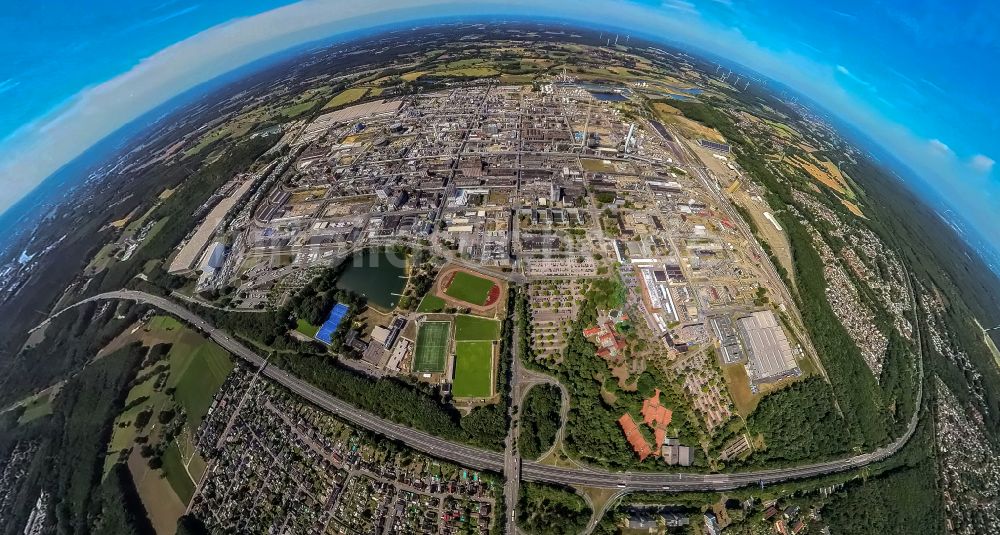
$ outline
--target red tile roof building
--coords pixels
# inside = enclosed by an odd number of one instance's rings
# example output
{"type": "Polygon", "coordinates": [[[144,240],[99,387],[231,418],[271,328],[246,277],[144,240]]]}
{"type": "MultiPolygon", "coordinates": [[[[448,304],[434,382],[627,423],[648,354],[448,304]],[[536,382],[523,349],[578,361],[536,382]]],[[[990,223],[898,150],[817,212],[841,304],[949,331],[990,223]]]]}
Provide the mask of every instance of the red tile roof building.
{"type": "Polygon", "coordinates": [[[653,429],[656,442],[656,451],[661,451],[665,438],[666,430],[671,421],[672,415],[672,411],[660,404],[659,398],[661,391],[656,389],[653,396],[643,401],[643,405],[641,411],[644,421],[649,427],[653,429]]]}
{"type": "Polygon", "coordinates": [[[643,460],[651,454],[652,450],[633,419],[630,414],[625,413],[618,421],[628,441],[638,456],[643,460]]]}
{"type": "Polygon", "coordinates": [[[613,322],[609,321],[598,322],[598,325],[583,330],[584,336],[589,339],[598,346],[597,355],[606,360],[610,360],[621,356],[627,347],[627,344],[617,331],[613,322]]]}
{"type": "Polygon", "coordinates": [[[588,338],[593,337],[599,334],[602,330],[600,326],[595,326],[583,330],[583,335],[588,338]]]}

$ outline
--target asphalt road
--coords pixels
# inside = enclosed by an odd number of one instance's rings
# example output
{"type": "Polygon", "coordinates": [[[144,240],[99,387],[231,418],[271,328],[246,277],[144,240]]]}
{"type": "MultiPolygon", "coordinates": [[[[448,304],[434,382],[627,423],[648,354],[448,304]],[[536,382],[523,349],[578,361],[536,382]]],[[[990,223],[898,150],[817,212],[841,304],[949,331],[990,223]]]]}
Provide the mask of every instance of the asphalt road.
{"type": "MultiPolygon", "coordinates": [[[[503,473],[505,466],[504,453],[485,450],[453,442],[389,421],[357,408],[276,367],[267,365],[266,360],[223,331],[216,328],[183,306],[168,299],[139,291],[122,290],[97,295],[72,305],[68,309],[89,301],[106,300],[130,300],[153,306],[176,316],[203,331],[215,342],[255,367],[262,368],[262,374],[316,405],[354,424],[403,443],[419,451],[472,468],[503,473]]],[[[722,474],[639,472],[612,472],[600,469],[554,467],[531,461],[520,462],[521,478],[525,480],[636,491],[669,490],[726,490],[749,485],[774,483],[835,473],[858,468],[891,456],[906,443],[915,431],[918,419],[915,412],[904,435],[888,446],[875,451],[843,459],[789,468],[722,474]]],[[[43,325],[67,309],[62,309],[48,319],[43,325]]],[[[922,395],[922,388],[918,393],[918,402],[922,395]]],[[[922,377],[922,361],[919,372],[922,377]]]]}

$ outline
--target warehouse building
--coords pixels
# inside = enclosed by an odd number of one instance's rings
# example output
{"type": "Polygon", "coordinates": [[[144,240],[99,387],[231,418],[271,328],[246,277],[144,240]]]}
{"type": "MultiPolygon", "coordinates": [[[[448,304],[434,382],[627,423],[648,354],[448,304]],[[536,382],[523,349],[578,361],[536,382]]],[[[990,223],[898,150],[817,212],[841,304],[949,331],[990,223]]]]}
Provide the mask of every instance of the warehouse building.
{"type": "Polygon", "coordinates": [[[796,363],[788,340],[773,311],[768,310],[755,312],[737,321],[738,329],[748,357],[747,370],[752,382],[759,383],[773,382],[786,377],[799,376],[801,372],[796,363]]]}

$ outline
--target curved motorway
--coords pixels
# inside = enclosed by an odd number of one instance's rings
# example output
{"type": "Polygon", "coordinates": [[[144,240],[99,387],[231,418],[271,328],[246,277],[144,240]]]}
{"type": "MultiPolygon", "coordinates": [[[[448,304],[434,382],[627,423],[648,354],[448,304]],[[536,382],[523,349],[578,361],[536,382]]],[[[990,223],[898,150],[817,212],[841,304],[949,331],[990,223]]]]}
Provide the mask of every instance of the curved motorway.
{"type": "MultiPolygon", "coordinates": [[[[132,290],[121,290],[96,295],[58,311],[42,323],[41,327],[66,310],[87,302],[102,300],[129,300],[153,306],[178,317],[206,333],[212,340],[253,366],[262,369],[262,374],[316,405],[354,424],[403,443],[419,451],[469,467],[502,473],[504,469],[504,454],[457,443],[389,421],[349,404],[277,367],[269,366],[265,359],[232,337],[181,305],[163,297],[132,290]]],[[[889,457],[901,449],[915,432],[922,393],[922,381],[918,381],[917,406],[905,433],[891,444],[871,452],[836,460],[794,467],[746,472],[710,474],[650,472],[614,472],[593,468],[568,468],[543,465],[533,461],[524,461],[521,465],[521,479],[579,486],[626,489],[632,491],[675,490],[726,490],[756,484],[768,484],[835,473],[858,468],[889,457]]],[[[922,376],[922,359],[918,359],[920,376],[922,376]]]]}

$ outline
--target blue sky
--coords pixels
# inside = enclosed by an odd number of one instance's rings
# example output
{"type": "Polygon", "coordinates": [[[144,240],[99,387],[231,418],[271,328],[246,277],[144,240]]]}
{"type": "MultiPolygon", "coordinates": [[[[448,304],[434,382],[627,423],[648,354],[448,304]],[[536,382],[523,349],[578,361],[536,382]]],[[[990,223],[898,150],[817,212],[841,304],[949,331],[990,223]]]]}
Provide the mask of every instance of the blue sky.
{"type": "Polygon", "coordinates": [[[434,0],[309,0],[297,3],[275,0],[166,0],[127,3],[95,0],[83,2],[54,1],[3,6],[0,18],[0,184],[0,212],[61,165],[115,128],[185,89],[237,66],[300,43],[355,29],[387,23],[454,15],[499,14],[559,16],[584,23],[618,25],[697,47],[732,59],[789,85],[867,133],[912,168],[921,177],[910,184],[943,209],[957,207],[968,225],[1000,248],[1000,175],[992,162],[1000,157],[1000,124],[996,86],[1000,78],[1000,4],[983,1],[817,2],[713,0],[515,0],[493,3],[434,0]]]}

